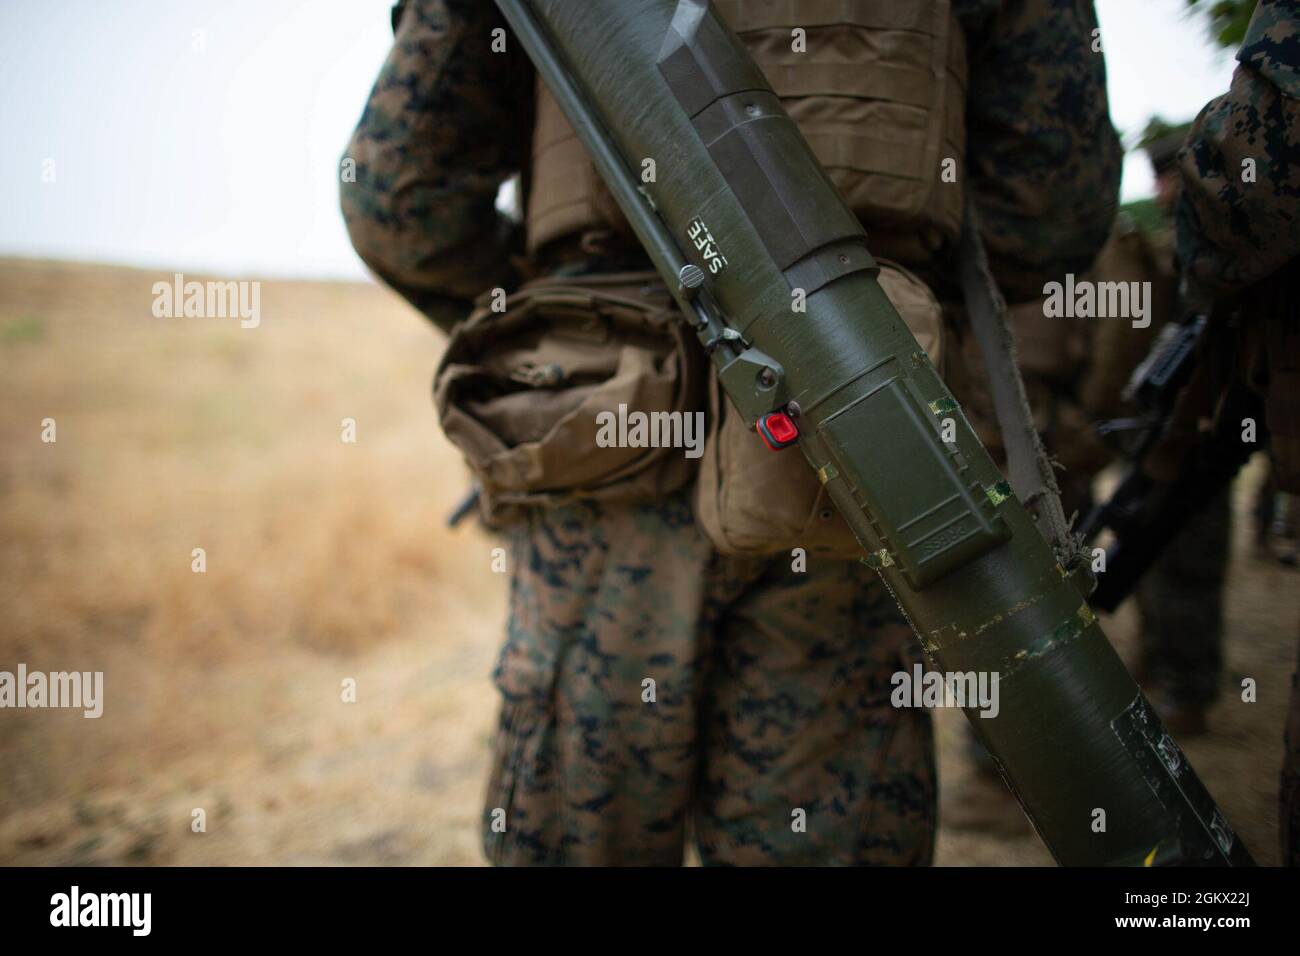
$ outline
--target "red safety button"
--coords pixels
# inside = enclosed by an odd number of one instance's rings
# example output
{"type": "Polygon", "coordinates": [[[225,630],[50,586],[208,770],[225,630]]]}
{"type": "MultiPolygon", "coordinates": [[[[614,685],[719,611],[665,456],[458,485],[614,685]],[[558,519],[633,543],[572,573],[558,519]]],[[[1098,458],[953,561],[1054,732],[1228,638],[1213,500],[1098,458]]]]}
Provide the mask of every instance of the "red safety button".
{"type": "Polygon", "coordinates": [[[769,449],[776,451],[795,443],[798,439],[799,435],[798,429],[793,420],[785,412],[774,412],[760,418],[757,425],[758,432],[769,449]]]}

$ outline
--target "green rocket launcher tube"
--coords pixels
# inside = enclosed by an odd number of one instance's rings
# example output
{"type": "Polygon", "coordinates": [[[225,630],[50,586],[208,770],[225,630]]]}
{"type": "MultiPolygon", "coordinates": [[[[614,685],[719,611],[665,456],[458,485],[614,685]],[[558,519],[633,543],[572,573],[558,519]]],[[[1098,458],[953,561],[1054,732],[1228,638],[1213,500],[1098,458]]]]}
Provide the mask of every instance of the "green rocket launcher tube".
{"type": "Polygon", "coordinates": [[[504,16],[584,143],[603,178],[716,365],[721,383],[740,413],[774,449],[796,443],[855,533],[868,563],[880,572],[936,665],[949,673],[998,675],[999,713],[987,719],[968,706],[967,715],[1056,861],[1066,865],[1241,865],[1252,860],[1111,647],[1080,591],[970,428],[953,397],[881,289],[862,225],[846,206],[743,45],[705,0],[496,0],[504,16]],[[655,160],[653,182],[639,176],[647,159],[655,160]]]}

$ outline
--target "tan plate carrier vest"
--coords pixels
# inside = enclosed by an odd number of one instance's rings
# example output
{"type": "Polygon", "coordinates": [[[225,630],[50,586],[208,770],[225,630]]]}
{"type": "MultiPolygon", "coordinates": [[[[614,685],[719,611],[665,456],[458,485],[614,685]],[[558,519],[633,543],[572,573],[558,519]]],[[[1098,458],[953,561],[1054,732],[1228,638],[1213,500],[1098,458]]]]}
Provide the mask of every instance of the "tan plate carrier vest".
{"type": "MultiPolygon", "coordinates": [[[[925,264],[942,244],[956,240],[961,225],[967,68],[964,36],[946,0],[714,0],[722,17],[735,29],[845,199],[868,229],[872,252],[912,266],[925,264]]],[[[551,241],[593,230],[611,230],[630,238],[631,231],[546,85],[539,83],[527,223],[529,251],[536,252],[551,241]]]]}

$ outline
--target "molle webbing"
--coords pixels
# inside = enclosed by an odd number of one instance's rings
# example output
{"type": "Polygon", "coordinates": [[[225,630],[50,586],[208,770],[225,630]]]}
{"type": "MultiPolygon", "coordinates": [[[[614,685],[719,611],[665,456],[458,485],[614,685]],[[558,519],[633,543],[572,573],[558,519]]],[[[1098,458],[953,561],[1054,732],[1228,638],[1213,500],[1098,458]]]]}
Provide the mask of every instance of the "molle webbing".
{"type": "MultiPolygon", "coordinates": [[[[718,0],[717,11],[737,32],[851,209],[871,231],[874,248],[907,264],[923,264],[935,249],[959,236],[963,199],[961,186],[965,139],[964,108],[967,69],[964,37],[945,0],[901,4],[872,0],[718,0]],[[955,182],[941,182],[942,163],[953,159],[955,182]],[[803,30],[804,53],[795,51],[796,29],[803,30]]],[[[528,243],[532,252],[554,239],[589,229],[613,228],[624,235],[629,229],[546,86],[540,83],[533,155],[534,175],[528,210],[528,243]]]]}

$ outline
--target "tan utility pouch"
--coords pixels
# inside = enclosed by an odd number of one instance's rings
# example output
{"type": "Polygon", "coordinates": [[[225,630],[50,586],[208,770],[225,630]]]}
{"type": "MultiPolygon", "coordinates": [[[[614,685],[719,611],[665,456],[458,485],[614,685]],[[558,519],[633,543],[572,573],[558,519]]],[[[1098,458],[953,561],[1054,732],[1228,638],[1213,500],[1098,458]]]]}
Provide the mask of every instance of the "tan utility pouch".
{"type": "Polygon", "coordinates": [[[493,311],[488,296],[454,332],[435,376],[435,404],[444,433],[463,453],[480,484],[482,512],[490,524],[501,525],[517,517],[519,506],[554,505],[580,499],[628,501],[652,500],[690,483],[699,461],[687,458],[683,447],[600,447],[597,442],[602,411],[617,415],[622,404],[630,411],[691,413],[703,410],[705,359],[689,329],[677,319],[672,300],[656,274],[647,272],[564,279],[533,280],[505,300],[505,311],[493,311]]]}
{"type": "MultiPolygon", "coordinates": [[[[722,391],[715,374],[710,376],[710,422],[695,495],[696,520],[719,552],[730,555],[764,555],[804,548],[806,552],[848,559],[859,557],[862,550],[803,455],[793,447],[777,452],[770,451],[753,429],[749,428],[722,391]]],[[[881,260],[880,284],[936,367],[942,371],[943,324],[940,306],[931,291],[916,276],[893,263],[881,260]]]]}

